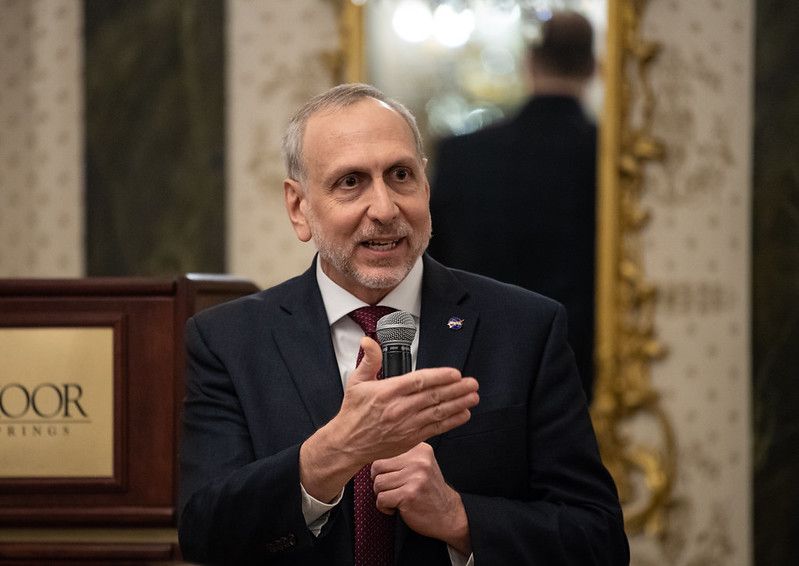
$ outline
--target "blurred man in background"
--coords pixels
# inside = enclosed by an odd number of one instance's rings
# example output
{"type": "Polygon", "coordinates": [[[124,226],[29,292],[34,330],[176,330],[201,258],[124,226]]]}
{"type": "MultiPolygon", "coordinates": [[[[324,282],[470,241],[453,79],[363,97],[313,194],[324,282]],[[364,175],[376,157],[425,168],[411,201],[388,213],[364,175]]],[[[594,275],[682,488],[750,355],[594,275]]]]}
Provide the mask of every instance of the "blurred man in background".
{"type": "Polygon", "coordinates": [[[595,72],[592,24],[576,12],[557,12],[542,24],[541,39],[530,46],[529,61],[532,95],[515,118],[467,135],[446,139],[440,145],[432,187],[431,209],[435,230],[428,250],[432,256],[449,266],[479,273],[541,293],[563,303],[568,313],[569,338],[587,398],[591,399],[593,375],[594,284],[595,250],[596,127],[584,114],[580,101],[595,72]]]}

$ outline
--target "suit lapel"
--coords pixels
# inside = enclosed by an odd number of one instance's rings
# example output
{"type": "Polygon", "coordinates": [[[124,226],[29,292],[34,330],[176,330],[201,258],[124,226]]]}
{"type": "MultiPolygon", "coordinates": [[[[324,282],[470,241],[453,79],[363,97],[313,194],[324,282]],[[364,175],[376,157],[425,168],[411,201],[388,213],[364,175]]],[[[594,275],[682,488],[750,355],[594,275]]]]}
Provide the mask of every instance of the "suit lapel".
{"type": "Polygon", "coordinates": [[[283,318],[273,333],[281,355],[316,428],[323,426],[339,411],[343,397],[343,391],[324,305],[316,280],[315,260],[310,269],[298,278],[297,283],[282,301],[278,315],[283,318]]]}
{"type": "Polygon", "coordinates": [[[417,368],[423,368],[447,366],[463,370],[478,320],[478,312],[466,305],[467,291],[456,277],[447,269],[428,256],[424,255],[425,266],[422,291],[422,303],[420,321],[420,337],[417,368]]]}
{"type": "MultiPolygon", "coordinates": [[[[420,320],[420,338],[417,368],[444,367],[453,367],[463,372],[479,317],[478,311],[467,306],[468,292],[459,280],[446,268],[425,254],[425,266],[422,295],[422,304],[420,320]]],[[[427,440],[435,449],[440,441],[439,435],[427,440]]]]}

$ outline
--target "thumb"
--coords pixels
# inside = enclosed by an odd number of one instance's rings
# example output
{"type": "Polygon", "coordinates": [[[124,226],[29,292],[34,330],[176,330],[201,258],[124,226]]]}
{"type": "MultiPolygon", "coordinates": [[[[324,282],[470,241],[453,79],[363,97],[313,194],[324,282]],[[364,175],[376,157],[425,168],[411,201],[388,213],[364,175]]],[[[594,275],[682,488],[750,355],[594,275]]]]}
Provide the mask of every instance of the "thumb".
{"type": "Polygon", "coordinates": [[[350,376],[348,382],[361,382],[375,380],[378,372],[382,364],[382,350],[376,341],[366,336],[361,339],[360,346],[364,350],[364,355],[360,363],[350,376]]]}

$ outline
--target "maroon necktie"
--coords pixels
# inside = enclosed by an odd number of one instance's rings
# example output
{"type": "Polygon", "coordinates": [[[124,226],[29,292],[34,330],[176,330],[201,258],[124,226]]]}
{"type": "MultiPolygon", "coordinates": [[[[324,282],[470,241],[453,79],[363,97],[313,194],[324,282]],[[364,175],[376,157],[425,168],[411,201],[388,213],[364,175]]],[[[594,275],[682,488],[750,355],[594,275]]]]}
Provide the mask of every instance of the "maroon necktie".
{"type": "MultiPolygon", "coordinates": [[[[355,566],[389,566],[393,565],[394,535],[395,516],[386,515],[377,510],[376,499],[370,474],[370,465],[368,464],[358,471],[354,478],[355,562],[355,566]]],[[[363,329],[365,335],[377,341],[376,326],[378,319],[396,310],[386,306],[370,306],[357,309],[348,315],[363,329]]],[[[364,352],[360,348],[355,367],[361,363],[364,352]]],[[[378,379],[382,378],[382,369],[378,374],[378,379]]]]}

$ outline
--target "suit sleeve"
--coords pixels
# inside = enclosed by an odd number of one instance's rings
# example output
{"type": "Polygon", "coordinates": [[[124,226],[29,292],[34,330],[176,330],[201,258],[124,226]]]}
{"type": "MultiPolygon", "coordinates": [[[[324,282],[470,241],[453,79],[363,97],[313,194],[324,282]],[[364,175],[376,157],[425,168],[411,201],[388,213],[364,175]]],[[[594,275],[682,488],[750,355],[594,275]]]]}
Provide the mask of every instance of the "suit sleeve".
{"type": "Polygon", "coordinates": [[[223,365],[206,344],[195,319],[189,319],[186,329],[188,357],[187,379],[180,458],[181,470],[179,532],[180,545],[185,559],[203,563],[228,563],[245,564],[257,559],[259,563],[268,563],[270,555],[285,557],[287,553],[314,544],[315,540],[307,528],[301,510],[301,497],[299,475],[299,444],[265,458],[256,460],[247,424],[232,381],[223,365]]]}
{"type": "Polygon", "coordinates": [[[559,307],[552,321],[549,336],[531,388],[528,406],[528,449],[529,499],[513,499],[461,493],[470,526],[472,546],[476,564],[580,565],[620,565],[629,563],[629,552],[615,486],[601,462],[573,357],[567,343],[564,307],[559,307]]]}

